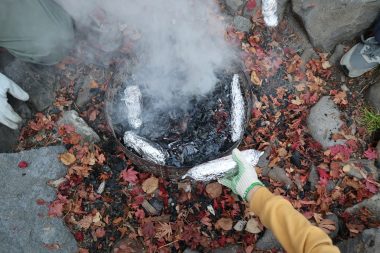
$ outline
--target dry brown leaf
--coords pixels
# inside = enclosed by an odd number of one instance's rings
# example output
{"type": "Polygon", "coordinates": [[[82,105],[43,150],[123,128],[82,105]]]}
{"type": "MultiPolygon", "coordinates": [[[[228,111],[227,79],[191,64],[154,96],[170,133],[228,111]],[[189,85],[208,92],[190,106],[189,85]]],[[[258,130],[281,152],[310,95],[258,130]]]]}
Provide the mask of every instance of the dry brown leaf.
{"type": "Polygon", "coordinates": [[[263,230],[262,229],[259,223],[255,218],[252,218],[247,222],[245,230],[250,233],[255,234],[259,233],[263,230]]]}
{"type": "Polygon", "coordinates": [[[215,225],[215,228],[219,230],[220,229],[224,229],[222,230],[228,231],[232,229],[233,225],[233,220],[230,218],[222,218],[218,220],[215,225]]]}
{"type": "Polygon", "coordinates": [[[154,177],[151,177],[147,179],[142,183],[142,188],[144,192],[148,194],[153,194],[151,193],[155,192],[158,187],[158,182],[159,182],[158,178],[154,177]]]}
{"type": "Polygon", "coordinates": [[[91,225],[93,221],[93,218],[91,214],[88,215],[83,217],[78,223],[79,226],[84,229],[88,229],[91,225]]]}
{"type": "Polygon", "coordinates": [[[206,186],[206,191],[209,196],[209,197],[213,199],[219,197],[222,193],[222,185],[217,182],[213,182],[215,183],[211,183],[206,186]]]}
{"type": "Polygon", "coordinates": [[[256,72],[254,71],[252,71],[251,74],[251,79],[252,83],[254,83],[256,85],[261,86],[262,82],[262,79],[261,81],[259,77],[258,77],[256,72]]]}
{"type": "Polygon", "coordinates": [[[64,164],[68,166],[72,165],[76,160],[76,157],[72,154],[68,152],[61,154],[60,157],[60,161],[64,164]]]}
{"type": "Polygon", "coordinates": [[[304,100],[300,99],[297,95],[296,99],[292,100],[291,101],[292,104],[298,105],[302,105],[304,102],[304,100]]]}
{"type": "Polygon", "coordinates": [[[156,232],[155,237],[159,239],[165,238],[165,239],[170,241],[170,239],[172,235],[172,228],[170,223],[162,223],[160,222],[158,227],[156,228],[156,232]]]}
{"type": "Polygon", "coordinates": [[[99,88],[99,84],[94,80],[92,80],[89,84],[90,89],[94,89],[99,88]]]}

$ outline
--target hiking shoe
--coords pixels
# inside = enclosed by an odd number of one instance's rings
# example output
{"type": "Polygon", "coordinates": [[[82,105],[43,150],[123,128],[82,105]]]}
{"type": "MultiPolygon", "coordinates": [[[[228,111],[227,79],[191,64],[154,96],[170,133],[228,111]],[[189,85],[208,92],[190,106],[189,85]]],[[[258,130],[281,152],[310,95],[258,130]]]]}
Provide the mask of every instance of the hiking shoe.
{"type": "Polygon", "coordinates": [[[341,59],[340,64],[344,67],[346,74],[350,77],[357,77],[377,67],[380,63],[380,43],[377,42],[373,36],[365,40],[362,37],[362,42],[358,43],[347,52],[341,59]]]}

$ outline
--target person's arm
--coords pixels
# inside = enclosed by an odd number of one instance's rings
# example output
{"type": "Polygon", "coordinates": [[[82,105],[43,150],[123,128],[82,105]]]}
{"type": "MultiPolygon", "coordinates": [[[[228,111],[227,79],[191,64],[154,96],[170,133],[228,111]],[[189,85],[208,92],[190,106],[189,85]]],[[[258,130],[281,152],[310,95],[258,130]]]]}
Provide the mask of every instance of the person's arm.
{"type": "Polygon", "coordinates": [[[302,253],[300,252],[315,253],[337,253],[341,251],[334,245],[328,235],[318,227],[312,225],[303,215],[293,208],[289,201],[280,196],[276,196],[270,192],[266,187],[258,187],[254,188],[249,201],[250,210],[254,212],[260,219],[264,226],[273,231],[274,234],[280,243],[287,252],[302,253]]]}
{"type": "Polygon", "coordinates": [[[0,73],[0,123],[1,123],[13,129],[17,129],[19,124],[22,120],[20,116],[16,113],[8,102],[7,97],[8,92],[17,99],[25,101],[29,99],[29,95],[15,83],[4,75],[0,73]]]}
{"type": "Polygon", "coordinates": [[[340,253],[339,249],[333,245],[331,239],[319,228],[311,224],[305,217],[292,207],[289,202],[280,196],[273,195],[258,179],[255,169],[246,162],[239,151],[236,148],[233,152],[233,158],[238,166],[238,173],[232,176],[228,176],[219,180],[220,183],[230,188],[244,199],[249,200],[250,208],[260,219],[264,226],[272,230],[274,234],[286,251],[293,253],[340,253]]]}

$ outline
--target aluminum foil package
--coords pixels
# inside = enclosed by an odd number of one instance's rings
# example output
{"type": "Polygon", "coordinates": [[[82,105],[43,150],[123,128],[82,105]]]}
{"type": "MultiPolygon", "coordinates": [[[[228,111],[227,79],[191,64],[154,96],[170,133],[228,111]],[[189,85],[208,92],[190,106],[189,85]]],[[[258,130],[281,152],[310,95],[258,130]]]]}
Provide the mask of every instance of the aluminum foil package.
{"type": "Polygon", "coordinates": [[[240,87],[239,76],[238,74],[234,74],[231,86],[231,98],[232,102],[231,115],[231,137],[233,142],[239,141],[240,140],[242,136],[244,131],[245,114],[245,108],[244,101],[240,87]]]}
{"type": "Polygon", "coordinates": [[[131,131],[127,131],[124,135],[124,145],[134,150],[144,158],[152,161],[158,164],[163,165],[165,164],[165,161],[168,156],[167,152],[163,149],[157,144],[151,142],[143,137],[139,136],[133,132],[131,131]]]}
{"type": "Polygon", "coordinates": [[[124,91],[124,96],[123,100],[124,100],[126,106],[127,118],[129,124],[133,129],[137,129],[141,127],[142,123],[142,95],[140,89],[137,85],[133,85],[135,86],[127,86],[124,91]]]}
{"type": "Polygon", "coordinates": [[[266,25],[270,27],[274,27],[278,25],[277,8],[277,0],[263,0],[262,3],[262,11],[266,25]]]}
{"type": "MultiPolygon", "coordinates": [[[[200,181],[205,181],[205,182],[218,179],[222,177],[227,174],[232,173],[236,170],[237,164],[233,159],[231,155],[225,157],[210,161],[196,166],[189,170],[183,177],[183,179],[189,177],[195,180],[200,181]]],[[[249,164],[255,167],[259,160],[259,159],[263,152],[252,149],[249,150],[241,151],[242,154],[249,164]]]]}

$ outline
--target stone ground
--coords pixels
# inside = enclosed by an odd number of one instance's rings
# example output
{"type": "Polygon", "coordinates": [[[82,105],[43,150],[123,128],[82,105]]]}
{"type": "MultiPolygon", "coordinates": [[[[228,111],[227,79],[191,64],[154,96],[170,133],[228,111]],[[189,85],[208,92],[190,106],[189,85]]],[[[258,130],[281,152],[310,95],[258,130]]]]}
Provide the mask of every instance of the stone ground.
{"type": "Polygon", "coordinates": [[[72,253],[77,251],[76,241],[61,219],[48,217],[48,208],[49,202],[53,201],[56,197],[56,193],[53,187],[48,186],[48,181],[58,179],[62,177],[66,174],[66,168],[58,159],[58,155],[66,150],[63,146],[53,146],[49,147],[9,154],[0,154],[0,183],[2,188],[0,199],[0,252],[5,253],[11,252],[18,253],[44,253],[53,252],[72,253]],[[24,168],[20,168],[19,162],[25,162],[29,164],[24,168]]]}
{"type": "MultiPolygon", "coordinates": [[[[60,178],[66,174],[66,168],[57,159],[58,154],[65,152],[65,147],[48,147],[18,153],[0,154],[0,179],[3,189],[0,197],[0,244],[4,245],[0,252],[75,252],[77,248],[74,238],[59,218],[48,218],[48,203],[56,198],[54,189],[46,185],[48,180],[60,178]],[[22,169],[17,166],[21,160],[29,163],[28,168],[22,169]]],[[[283,39],[283,43],[297,51],[304,62],[317,56],[319,50],[331,53],[329,58],[333,71],[332,82],[339,87],[348,87],[353,90],[359,90],[366,94],[368,102],[380,111],[380,82],[370,74],[354,81],[346,78],[336,65],[346,48],[352,45],[352,39],[356,36],[372,22],[379,7],[379,3],[360,4],[353,1],[343,9],[336,3],[330,5],[331,1],[321,1],[317,4],[313,1],[296,0],[290,1],[281,0],[279,14],[285,17],[286,24],[285,29],[295,35],[283,39]],[[353,18],[356,23],[349,23],[353,18]],[[323,10],[323,15],[317,15],[323,10]]],[[[90,65],[71,70],[69,65],[63,69],[52,67],[42,67],[21,62],[3,54],[0,67],[5,74],[25,88],[31,96],[31,101],[27,105],[15,102],[15,110],[21,114],[26,121],[39,111],[49,112],[56,110],[49,106],[56,100],[56,93],[62,86],[73,85],[75,91],[73,108],[79,112],[87,109],[95,92],[91,87],[92,79],[100,83],[106,83],[111,73],[100,66],[90,65]],[[46,84],[42,90],[41,84],[46,84]]],[[[324,97],[311,109],[308,119],[310,134],[326,148],[338,143],[331,140],[329,133],[336,133],[342,124],[341,118],[347,114],[335,105],[329,97],[324,97]]],[[[358,237],[339,242],[342,252],[376,252],[380,243],[379,228],[365,229],[358,237]]],[[[251,16],[258,11],[259,1],[257,7],[250,10],[245,7],[247,1],[239,0],[226,0],[226,11],[230,14],[227,19],[241,32],[252,32],[251,16]]],[[[11,131],[0,125],[0,153],[12,152],[18,143],[17,137],[21,133],[11,131]]],[[[97,143],[101,138],[87,126],[82,127],[84,121],[78,119],[76,113],[72,111],[66,113],[62,120],[66,123],[73,122],[80,125],[84,138],[97,143]]],[[[379,193],[346,211],[354,213],[364,206],[375,213],[380,214],[379,193]]],[[[257,249],[268,250],[272,248],[281,248],[271,231],[267,230],[257,243],[257,249]]],[[[261,93],[272,93],[282,85],[294,90],[292,82],[279,76],[275,81],[261,88],[261,93]]],[[[275,168],[265,172],[270,178],[290,186],[292,183],[282,168],[275,168]]],[[[214,251],[212,252],[241,252],[241,248],[237,246],[214,251]]],[[[377,169],[368,164],[368,173],[374,175],[377,169]]],[[[318,173],[314,170],[316,178],[308,180],[314,185],[318,180],[318,173]]],[[[353,171],[351,175],[356,178],[361,176],[353,171]]],[[[24,148],[33,147],[32,143],[22,147],[24,148]]],[[[49,141],[44,140],[43,145],[49,145],[49,141]]],[[[336,216],[329,219],[334,220],[336,216]]]]}

